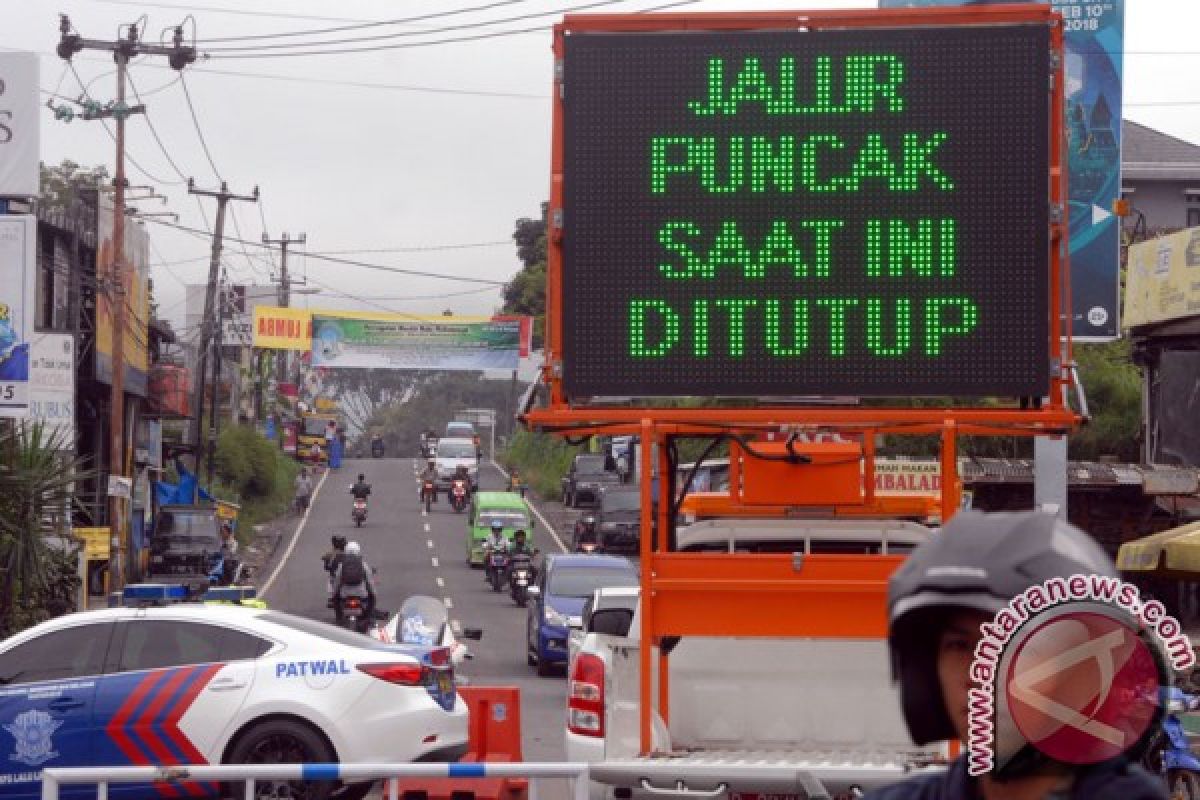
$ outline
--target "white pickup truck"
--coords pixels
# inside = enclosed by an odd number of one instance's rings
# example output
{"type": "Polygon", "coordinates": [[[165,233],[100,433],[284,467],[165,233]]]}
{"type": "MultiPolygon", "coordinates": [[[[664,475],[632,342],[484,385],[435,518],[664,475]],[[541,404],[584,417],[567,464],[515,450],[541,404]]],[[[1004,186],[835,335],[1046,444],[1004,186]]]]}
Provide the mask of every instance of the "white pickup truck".
{"type": "MultiPolygon", "coordinates": [[[[583,620],[583,634],[568,670],[566,758],[592,764],[592,800],[675,797],[763,800],[856,797],[860,792],[901,779],[909,769],[945,756],[942,748],[916,748],[908,735],[892,681],[886,641],[866,639],[682,638],[669,653],[669,726],[653,713],[653,755],[639,756],[639,662],[640,606],[636,592],[599,590],[583,620]]],[[[709,520],[678,530],[679,551],[904,554],[933,534],[931,530],[913,522],[873,520],[709,520]]],[[[655,647],[655,689],[657,695],[657,651],[655,647]]]]}

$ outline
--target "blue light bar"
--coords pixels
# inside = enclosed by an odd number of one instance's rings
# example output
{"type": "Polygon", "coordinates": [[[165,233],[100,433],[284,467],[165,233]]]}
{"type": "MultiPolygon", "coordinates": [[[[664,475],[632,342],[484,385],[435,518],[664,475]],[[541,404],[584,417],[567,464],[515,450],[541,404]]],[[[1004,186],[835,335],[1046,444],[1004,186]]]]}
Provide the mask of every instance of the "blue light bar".
{"type": "Polygon", "coordinates": [[[122,595],[125,600],[170,602],[187,600],[188,590],[184,585],[159,584],[131,584],[124,588],[122,595]]]}

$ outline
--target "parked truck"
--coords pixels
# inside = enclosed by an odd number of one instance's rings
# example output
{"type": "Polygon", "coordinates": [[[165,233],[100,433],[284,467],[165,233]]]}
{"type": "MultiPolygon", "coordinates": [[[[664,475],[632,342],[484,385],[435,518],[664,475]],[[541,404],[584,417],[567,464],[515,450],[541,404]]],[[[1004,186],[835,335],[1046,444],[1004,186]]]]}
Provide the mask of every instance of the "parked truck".
{"type": "MultiPolygon", "coordinates": [[[[891,676],[886,639],[840,635],[799,638],[731,637],[671,637],[654,649],[654,693],[658,695],[662,652],[667,652],[669,721],[654,712],[652,755],[639,756],[639,671],[641,607],[636,590],[592,598],[568,670],[566,759],[591,763],[592,800],[694,792],[732,800],[765,795],[792,798],[844,797],[898,780],[908,771],[942,759],[940,748],[915,748],[906,729],[891,676]]],[[[903,556],[934,533],[916,522],[895,520],[736,520],[704,521],[677,531],[680,553],[791,553],[797,574],[811,602],[824,602],[831,618],[844,613],[838,601],[839,589],[819,586],[831,573],[812,563],[832,555],[846,574],[860,564],[903,556]]],[[[882,584],[874,589],[881,612],[887,602],[882,584]]],[[[763,608],[763,615],[784,611],[763,608]]]]}

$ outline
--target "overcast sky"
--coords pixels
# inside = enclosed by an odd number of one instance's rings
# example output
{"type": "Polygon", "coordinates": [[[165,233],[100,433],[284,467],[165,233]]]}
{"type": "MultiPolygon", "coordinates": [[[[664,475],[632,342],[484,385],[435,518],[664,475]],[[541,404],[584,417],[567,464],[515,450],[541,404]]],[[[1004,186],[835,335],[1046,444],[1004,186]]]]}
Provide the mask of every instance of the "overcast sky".
{"type": "MultiPolygon", "coordinates": [[[[235,213],[225,232],[258,242],[265,227],[271,237],[306,232],[310,252],[392,250],[346,253],[339,257],[455,276],[507,281],[520,266],[510,239],[516,218],[536,215],[549,190],[551,33],[545,31],[360,54],[198,61],[184,75],[212,161],[232,191],[248,194],[259,185],[261,204],[230,203],[235,213]],[[397,253],[399,248],[442,248],[397,253]]],[[[54,52],[59,37],[57,12],[63,11],[83,37],[115,39],[117,26],[145,15],[148,40],[192,14],[199,40],[295,31],[490,6],[475,12],[314,38],[417,32],[381,43],[409,43],[551,24],[558,16],[512,17],[575,9],[596,0],[553,3],[534,0],[206,0],[147,3],[128,0],[1,0],[0,46],[40,52],[42,89],[76,97],[81,87],[54,52]],[[431,33],[421,31],[483,22],[497,24],[431,33]]],[[[1200,144],[1200,4],[1194,0],[1126,0],[1124,117],[1200,144]]],[[[397,275],[296,257],[290,268],[323,293],[294,299],[296,305],[435,313],[447,308],[463,314],[492,313],[500,304],[500,290],[457,281],[397,275]]],[[[220,185],[193,123],[183,88],[161,57],[146,57],[131,68],[131,80],[144,97],[149,119],[181,173],[207,189],[220,185]]],[[[155,292],[164,317],[183,324],[183,284],[205,280],[209,245],[207,240],[147,222],[153,242],[155,292]]],[[[205,229],[205,218],[143,120],[132,119],[127,151],[153,179],[129,165],[132,184],[153,183],[170,201],[138,204],[142,209],[176,211],[183,226],[205,229]]],[[[97,122],[57,122],[47,110],[42,121],[42,160],[113,165],[114,145],[97,122]]],[[[224,259],[231,281],[265,284],[273,269],[262,248],[228,243],[224,259]]],[[[739,3],[699,0],[679,10],[874,8],[877,3],[829,0],[739,3]]],[[[78,73],[96,100],[111,100],[116,85],[109,56],[83,52],[75,58],[78,73]]],[[[598,11],[630,11],[662,5],[668,0],[629,0],[604,4],[598,11]]],[[[214,201],[202,201],[209,222],[213,220],[214,201]]]]}

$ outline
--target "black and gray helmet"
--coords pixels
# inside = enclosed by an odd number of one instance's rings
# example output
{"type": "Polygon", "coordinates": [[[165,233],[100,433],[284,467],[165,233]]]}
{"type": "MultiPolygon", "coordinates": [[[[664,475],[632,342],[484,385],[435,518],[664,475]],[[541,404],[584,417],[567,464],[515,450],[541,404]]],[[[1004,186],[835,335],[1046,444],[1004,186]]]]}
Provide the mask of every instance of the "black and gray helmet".
{"type": "Polygon", "coordinates": [[[936,668],[937,642],[942,630],[941,619],[953,610],[966,609],[996,614],[1024,590],[1052,578],[1078,574],[1116,576],[1117,570],[1112,560],[1089,534],[1049,514],[1040,512],[990,513],[967,511],[958,513],[935,537],[917,548],[889,581],[889,640],[894,678],[898,681],[906,724],[915,743],[919,745],[958,737],[945,707],[936,668]]]}

